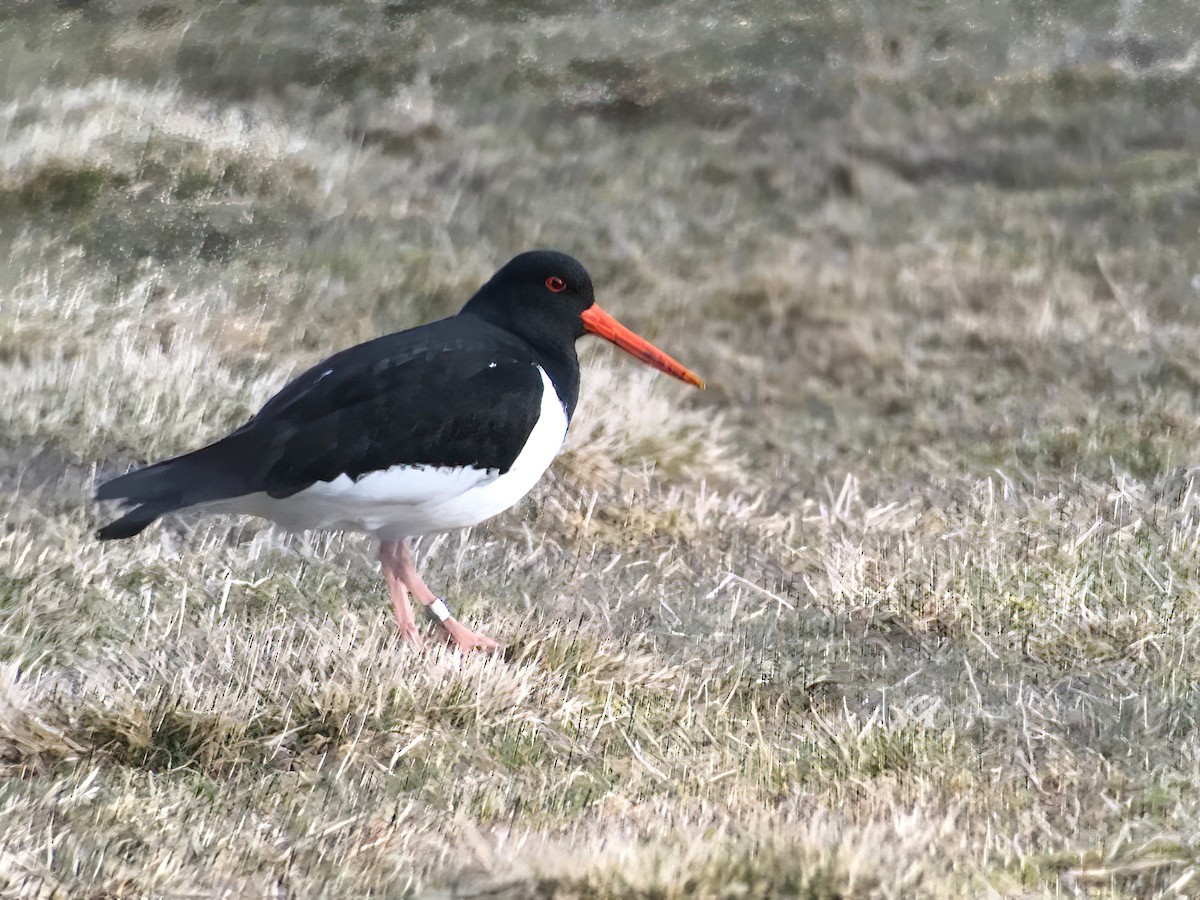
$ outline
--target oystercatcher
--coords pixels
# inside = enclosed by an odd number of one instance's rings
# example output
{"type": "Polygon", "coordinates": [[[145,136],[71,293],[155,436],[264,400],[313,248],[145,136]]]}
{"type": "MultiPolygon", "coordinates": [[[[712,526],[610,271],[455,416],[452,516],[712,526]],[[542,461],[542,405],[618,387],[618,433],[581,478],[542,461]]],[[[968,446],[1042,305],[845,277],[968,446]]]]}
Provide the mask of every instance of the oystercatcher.
{"type": "Polygon", "coordinates": [[[462,650],[495,648],[498,643],[463,626],[420,577],[410,555],[409,538],[472,525],[508,509],[531,489],[561,449],[578,396],[580,374],[575,342],[586,333],[597,334],[663,372],[702,388],[703,380],[602,311],[595,303],[591,278],[578,260],[557,251],[521,253],[500,269],[454,316],[369,341],[334,354],[291,381],[238,430],[201,449],[141,468],[104,483],[96,492],[97,501],[120,501],[124,515],[97,531],[100,540],[131,538],[164,514],[190,507],[216,512],[252,514],[272,520],[288,530],[350,530],[370,533],[381,539],[379,558],[402,636],[419,647],[421,641],[408,600],[410,591],[462,650]]]}

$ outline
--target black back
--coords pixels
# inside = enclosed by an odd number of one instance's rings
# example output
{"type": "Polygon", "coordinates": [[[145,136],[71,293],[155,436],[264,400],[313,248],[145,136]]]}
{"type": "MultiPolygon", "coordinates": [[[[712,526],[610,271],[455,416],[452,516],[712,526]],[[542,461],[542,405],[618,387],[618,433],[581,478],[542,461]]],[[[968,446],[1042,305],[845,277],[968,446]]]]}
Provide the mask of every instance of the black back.
{"type": "MultiPolygon", "coordinates": [[[[264,451],[263,462],[269,464],[253,478],[270,496],[285,497],[319,481],[329,481],[344,473],[354,478],[395,465],[467,466],[506,472],[518,456],[539,417],[543,391],[538,355],[514,336],[476,318],[459,316],[375,340],[334,355],[291,382],[230,439],[254,436],[264,451]]],[[[577,391],[563,405],[572,409],[577,396],[577,391]]]]}

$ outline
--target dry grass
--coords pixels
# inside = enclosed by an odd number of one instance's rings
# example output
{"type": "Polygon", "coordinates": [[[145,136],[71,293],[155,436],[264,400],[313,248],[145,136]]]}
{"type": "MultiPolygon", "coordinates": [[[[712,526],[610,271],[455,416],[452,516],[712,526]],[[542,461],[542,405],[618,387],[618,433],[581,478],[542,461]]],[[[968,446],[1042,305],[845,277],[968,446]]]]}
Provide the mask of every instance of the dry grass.
{"type": "Polygon", "coordinates": [[[480,6],[96,4],[0,10],[0,384],[0,894],[519,897],[1191,896],[1200,884],[1200,534],[1197,274],[1195,10],[1178,3],[1033,13],[1027,4],[957,2],[911,14],[812,4],[672,3],[628,12],[525,3],[519,17],[480,6]],[[292,374],[334,348],[451,311],[509,253],[540,244],[576,252],[592,270],[604,306],[706,376],[710,391],[689,393],[599,346],[586,349],[583,397],[567,451],[532,497],[493,523],[423,542],[426,577],[507,648],[493,660],[399,645],[367,539],[279,535],[253,521],[182,520],[132,542],[98,545],[88,499],[95,474],[185,449],[237,425],[292,374]]]}

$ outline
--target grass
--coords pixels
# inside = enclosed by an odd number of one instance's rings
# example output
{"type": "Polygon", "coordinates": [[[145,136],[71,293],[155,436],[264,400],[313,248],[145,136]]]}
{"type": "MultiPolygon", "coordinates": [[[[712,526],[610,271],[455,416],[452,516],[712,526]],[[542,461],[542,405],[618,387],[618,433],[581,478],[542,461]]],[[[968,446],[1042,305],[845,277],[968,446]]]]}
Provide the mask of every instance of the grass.
{"type": "Polygon", "coordinates": [[[1189,896],[1200,882],[1200,810],[1193,787],[1200,750],[1200,495],[1196,488],[1200,322],[1196,309],[1196,14],[1189,4],[1035,6],[955,0],[894,12],[840,4],[681,2],[627,10],[532,3],[503,11],[480,5],[211,6],[183,1],[131,10],[97,3],[0,10],[0,494],[0,894],[519,897],[1189,896]],[[547,244],[579,255],[593,274],[603,306],[707,378],[709,391],[691,393],[600,346],[584,345],[583,393],[568,446],[545,482],[514,510],[473,530],[423,541],[424,574],[472,622],[507,645],[496,659],[399,644],[367,538],[279,535],[256,521],[182,519],[131,542],[97,544],[94,478],[192,447],[241,423],[292,374],[346,344],[449,313],[512,252],[547,244]]]}

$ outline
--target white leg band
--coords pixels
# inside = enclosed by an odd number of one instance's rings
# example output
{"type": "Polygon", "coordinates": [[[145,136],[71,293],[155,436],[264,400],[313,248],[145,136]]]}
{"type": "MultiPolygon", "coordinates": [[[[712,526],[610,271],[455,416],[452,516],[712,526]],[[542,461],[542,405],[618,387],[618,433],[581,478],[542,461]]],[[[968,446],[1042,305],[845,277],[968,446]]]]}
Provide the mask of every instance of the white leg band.
{"type": "Polygon", "coordinates": [[[427,616],[435,620],[440,624],[444,624],[448,619],[452,618],[452,614],[446,602],[442,598],[437,598],[432,603],[425,605],[424,610],[427,616]]]}

